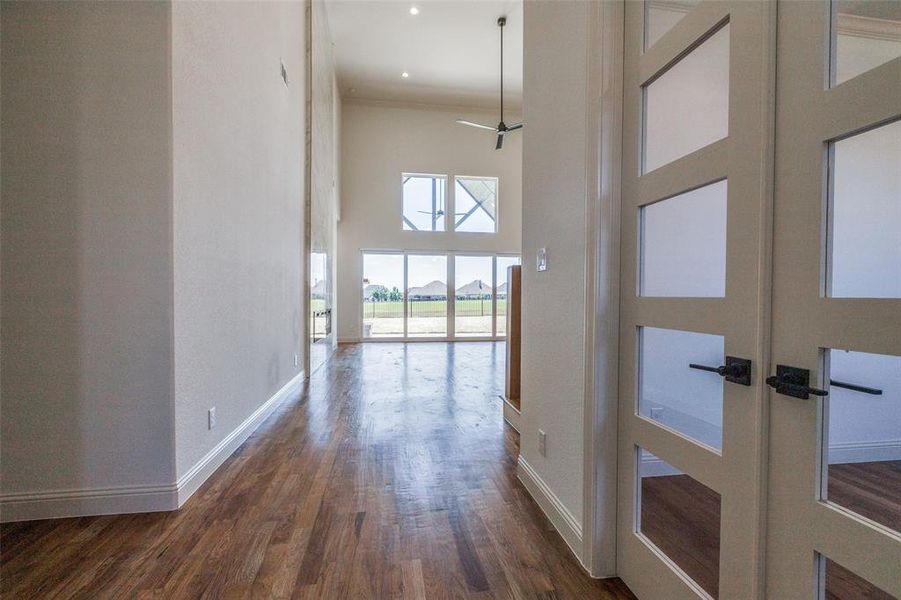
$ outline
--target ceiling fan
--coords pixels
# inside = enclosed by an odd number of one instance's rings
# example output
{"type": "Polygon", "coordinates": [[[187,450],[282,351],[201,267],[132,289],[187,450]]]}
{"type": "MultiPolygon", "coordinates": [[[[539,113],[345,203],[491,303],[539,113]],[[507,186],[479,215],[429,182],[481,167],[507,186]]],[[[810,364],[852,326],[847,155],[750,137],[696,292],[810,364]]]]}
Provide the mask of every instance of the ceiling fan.
{"type": "Polygon", "coordinates": [[[503,70],[503,29],[506,23],[506,17],[503,16],[498,18],[497,23],[500,29],[500,121],[496,127],[484,125],[461,119],[457,119],[456,122],[465,125],[496,132],[497,136],[495,149],[498,150],[502,148],[504,137],[507,133],[523,128],[523,122],[506,125],[503,118],[504,108],[503,93],[504,89],[503,70]]]}

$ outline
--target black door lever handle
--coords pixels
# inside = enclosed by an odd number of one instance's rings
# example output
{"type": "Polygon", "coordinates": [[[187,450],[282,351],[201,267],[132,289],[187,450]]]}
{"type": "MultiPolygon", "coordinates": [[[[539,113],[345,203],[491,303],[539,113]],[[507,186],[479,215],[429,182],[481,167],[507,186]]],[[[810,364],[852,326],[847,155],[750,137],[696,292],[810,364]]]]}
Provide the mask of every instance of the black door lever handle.
{"type": "Polygon", "coordinates": [[[809,370],[783,365],[777,365],[777,374],[766,378],[767,385],[775,389],[777,393],[803,399],[808,399],[811,395],[820,397],[828,395],[828,391],[809,386],[809,370]]]}
{"type": "Polygon", "coordinates": [[[736,383],[741,385],[750,386],[751,382],[751,360],[727,356],[725,362],[727,364],[715,367],[693,363],[689,364],[689,368],[715,373],[723,377],[729,382],[736,383]]]}
{"type": "Polygon", "coordinates": [[[870,387],[836,380],[830,380],[830,385],[833,387],[837,387],[872,395],[882,395],[883,391],[880,389],[870,387]]]}
{"type": "Polygon", "coordinates": [[[828,391],[801,384],[793,383],[777,376],[771,376],[766,379],[767,385],[775,389],[779,393],[796,397],[802,397],[805,399],[812,395],[821,397],[828,395],[828,391]]]}

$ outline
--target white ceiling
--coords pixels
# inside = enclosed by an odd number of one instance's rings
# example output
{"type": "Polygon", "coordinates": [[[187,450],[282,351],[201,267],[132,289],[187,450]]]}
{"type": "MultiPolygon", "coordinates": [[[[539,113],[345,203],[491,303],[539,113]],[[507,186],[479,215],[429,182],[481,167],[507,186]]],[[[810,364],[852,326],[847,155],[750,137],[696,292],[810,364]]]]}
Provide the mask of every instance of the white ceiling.
{"type": "Polygon", "coordinates": [[[498,16],[507,15],[507,24],[504,30],[504,63],[505,107],[515,111],[522,110],[522,0],[327,0],[326,5],[334,46],[339,85],[344,98],[361,98],[432,104],[497,108],[499,104],[499,29],[496,23],[498,16]],[[414,5],[421,11],[415,17],[408,12],[414,5]],[[409,79],[400,77],[403,71],[409,72],[409,79]]]}

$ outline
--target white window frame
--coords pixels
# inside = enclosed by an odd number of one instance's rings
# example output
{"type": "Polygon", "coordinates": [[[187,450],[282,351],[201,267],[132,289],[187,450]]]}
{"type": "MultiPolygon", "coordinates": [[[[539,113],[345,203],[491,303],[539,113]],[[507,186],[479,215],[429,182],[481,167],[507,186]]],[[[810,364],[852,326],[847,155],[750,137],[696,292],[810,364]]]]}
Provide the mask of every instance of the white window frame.
{"type": "Polygon", "coordinates": [[[453,198],[453,203],[449,209],[450,212],[453,216],[451,230],[462,235],[496,235],[499,233],[500,219],[500,178],[496,176],[468,175],[453,175],[453,190],[451,194],[453,198]],[[457,229],[456,208],[456,184],[459,179],[469,179],[494,180],[495,184],[495,202],[494,231],[489,231],[478,232],[472,231],[462,231],[457,229]]]}
{"type": "Polygon", "coordinates": [[[454,178],[446,174],[407,172],[402,172],[400,177],[401,183],[399,196],[401,220],[401,231],[408,233],[445,233],[449,231],[448,222],[448,215],[453,215],[452,200],[451,201],[452,193],[448,188],[448,182],[454,178]],[[404,198],[404,186],[407,180],[414,177],[421,178],[441,179],[444,183],[444,204],[443,227],[439,229],[419,229],[414,226],[405,213],[404,198]],[[403,229],[406,222],[412,229],[403,229]]]}
{"type": "Polygon", "coordinates": [[[364,255],[371,254],[403,255],[403,336],[364,337],[364,309],[361,295],[358,306],[359,326],[359,338],[361,342],[442,342],[465,341],[504,341],[507,335],[497,335],[497,257],[519,258],[522,265],[521,253],[481,251],[459,251],[416,249],[360,249],[360,266],[358,276],[359,281],[363,281],[364,255]],[[447,257],[447,299],[448,297],[446,335],[426,337],[424,336],[410,337],[408,330],[408,310],[409,300],[406,293],[409,287],[408,257],[412,255],[428,256],[441,255],[447,257]],[[459,336],[455,334],[455,303],[456,295],[455,270],[456,256],[492,256],[492,332],[490,336],[459,336]]]}

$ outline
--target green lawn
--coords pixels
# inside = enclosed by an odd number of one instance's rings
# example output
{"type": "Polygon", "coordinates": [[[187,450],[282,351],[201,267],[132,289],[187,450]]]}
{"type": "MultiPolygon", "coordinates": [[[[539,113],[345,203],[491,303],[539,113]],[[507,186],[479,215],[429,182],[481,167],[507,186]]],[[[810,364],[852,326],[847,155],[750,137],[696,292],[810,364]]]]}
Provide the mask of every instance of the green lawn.
{"type": "MultiPolygon", "coordinates": [[[[363,318],[401,318],[403,314],[403,302],[363,302],[363,318]]],[[[443,300],[417,301],[410,303],[410,315],[414,317],[437,317],[444,316],[447,312],[447,301],[443,300]]],[[[457,300],[455,310],[457,315],[464,316],[479,316],[483,315],[490,316],[491,312],[491,300],[468,300],[457,300]]],[[[497,299],[497,310],[499,315],[506,315],[506,299],[497,299]]]]}

